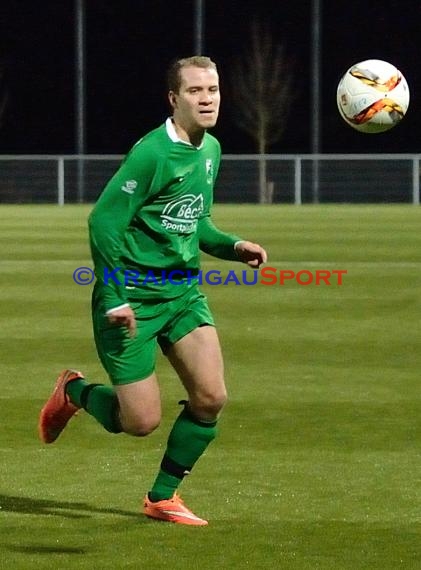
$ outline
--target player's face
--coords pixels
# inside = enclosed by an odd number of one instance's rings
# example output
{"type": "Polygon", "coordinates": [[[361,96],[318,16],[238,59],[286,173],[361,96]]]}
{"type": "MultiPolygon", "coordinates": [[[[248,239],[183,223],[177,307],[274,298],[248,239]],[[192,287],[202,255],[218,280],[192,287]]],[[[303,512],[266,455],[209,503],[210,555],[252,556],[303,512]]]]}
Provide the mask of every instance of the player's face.
{"type": "Polygon", "coordinates": [[[170,92],[169,97],[174,113],[174,120],[180,124],[186,132],[207,129],[215,125],[218,117],[220,101],[219,80],[216,70],[212,68],[202,68],[190,66],[181,69],[181,85],[178,93],[170,92]]]}

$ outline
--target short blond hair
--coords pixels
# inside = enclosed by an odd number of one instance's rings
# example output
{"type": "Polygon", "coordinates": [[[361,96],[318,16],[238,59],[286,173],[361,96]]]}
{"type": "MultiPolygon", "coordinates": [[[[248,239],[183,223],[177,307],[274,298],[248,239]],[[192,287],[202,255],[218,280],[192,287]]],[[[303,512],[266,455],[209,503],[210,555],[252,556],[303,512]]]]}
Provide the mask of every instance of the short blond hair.
{"type": "Polygon", "coordinates": [[[181,69],[188,67],[197,67],[206,69],[210,68],[217,71],[216,65],[208,56],[191,56],[191,57],[175,60],[170,66],[167,73],[167,82],[168,90],[178,94],[181,84],[181,69]]]}

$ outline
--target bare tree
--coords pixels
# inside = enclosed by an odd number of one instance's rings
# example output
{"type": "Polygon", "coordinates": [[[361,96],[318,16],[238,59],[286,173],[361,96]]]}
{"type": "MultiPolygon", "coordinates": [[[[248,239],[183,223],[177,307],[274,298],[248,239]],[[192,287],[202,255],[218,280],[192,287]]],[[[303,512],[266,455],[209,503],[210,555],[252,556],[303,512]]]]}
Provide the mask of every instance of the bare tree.
{"type": "Polygon", "coordinates": [[[267,162],[263,155],[268,152],[268,147],[279,140],[283,133],[290,105],[292,84],[292,63],[285,57],[283,45],[275,42],[268,26],[255,20],[251,25],[250,39],[248,51],[237,57],[233,65],[231,88],[238,111],[234,119],[238,126],[246,132],[255,140],[258,153],[262,155],[259,161],[259,203],[271,203],[273,199],[273,182],[267,181],[267,162]]]}

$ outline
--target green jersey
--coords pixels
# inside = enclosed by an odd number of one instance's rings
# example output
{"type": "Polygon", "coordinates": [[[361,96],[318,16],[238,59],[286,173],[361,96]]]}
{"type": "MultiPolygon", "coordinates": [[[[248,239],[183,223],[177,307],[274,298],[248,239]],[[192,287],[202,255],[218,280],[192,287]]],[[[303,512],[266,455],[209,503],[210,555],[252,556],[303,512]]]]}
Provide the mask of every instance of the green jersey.
{"type": "Polygon", "coordinates": [[[149,133],[133,146],[118,170],[103,190],[89,218],[90,244],[97,282],[96,289],[103,299],[106,310],[123,305],[130,299],[154,298],[171,299],[179,296],[196,283],[191,277],[198,274],[200,265],[200,250],[223,259],[238,260],[233,246],[240,237],[217,230],[210,218],[214,185],[220,163],[221,150],[218,142],[210,133],[205,133],[201,146],[197,147],[179,140],[170,118],[167,122],[149,133]],[[167,277],[171,274],[178,277],[177,283],[167,277]]]}

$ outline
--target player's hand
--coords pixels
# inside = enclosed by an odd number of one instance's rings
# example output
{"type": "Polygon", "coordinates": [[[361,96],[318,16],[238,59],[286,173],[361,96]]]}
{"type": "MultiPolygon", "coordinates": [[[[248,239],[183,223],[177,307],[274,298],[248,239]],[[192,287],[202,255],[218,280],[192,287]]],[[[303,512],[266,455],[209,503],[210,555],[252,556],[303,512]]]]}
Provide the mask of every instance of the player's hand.
{"type": "Polygon", "coordinates": [[[266,263],[267,259],[267,254],[265,250],[258,244],[252,242],[246,241],[240,241],[235,245],[235,250],[240,260],[250,266],[250,267],[257,268],[263,263],[266,263]]]}
{"type": "Polygon", "coordinates": [[[131,307],[123,307],[107,314],[110,323],[119,326],[124,326],[127,328],[129,336],[132,338],[136,335],[136,321],[134,312],[131,307]]]}

